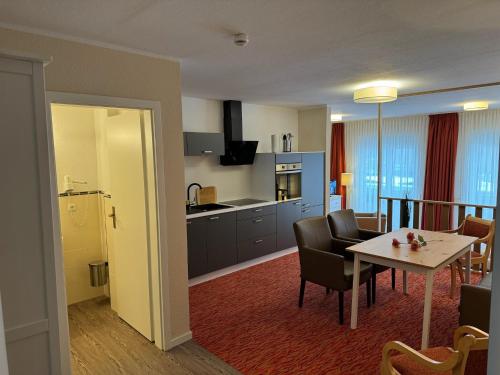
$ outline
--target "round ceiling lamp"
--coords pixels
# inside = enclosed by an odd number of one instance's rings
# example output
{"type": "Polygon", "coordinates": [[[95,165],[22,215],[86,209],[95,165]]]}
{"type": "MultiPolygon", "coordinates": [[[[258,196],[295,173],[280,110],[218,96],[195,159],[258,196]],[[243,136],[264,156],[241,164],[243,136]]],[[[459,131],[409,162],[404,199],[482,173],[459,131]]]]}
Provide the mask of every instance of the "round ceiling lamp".
{"type": "Polygon", "coordinates": [[[382,103],[394,101],[397,99],[397,88],[389,86],[373,86],[369,87],[361,88],[354,91],[354,102],[359,103],[382,103]]]}
{"type": "Polygon", "coordinates": [[[464,111],[473,111],[484,110],[488,109],[489,105],[489,103],[485,101],[478,101],[474,102],[469,102],[464,104],[464,111]]]}

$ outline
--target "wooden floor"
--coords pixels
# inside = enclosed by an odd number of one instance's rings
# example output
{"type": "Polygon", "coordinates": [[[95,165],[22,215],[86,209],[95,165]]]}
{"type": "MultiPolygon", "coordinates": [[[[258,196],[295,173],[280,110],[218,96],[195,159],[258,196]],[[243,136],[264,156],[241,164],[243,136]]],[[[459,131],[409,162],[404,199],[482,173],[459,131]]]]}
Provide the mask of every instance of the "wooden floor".
{"type": "Polygon", "coordinates": [[[240,374],[236,370],[192,341],[179,346],[168,352],[163,352],[124,322],[110,309],[109,298],[99,298],[68,306],[71,347],[72,370],[74,375],[150,374],[170,374],[174,375],[195,374],[240,374]]]}

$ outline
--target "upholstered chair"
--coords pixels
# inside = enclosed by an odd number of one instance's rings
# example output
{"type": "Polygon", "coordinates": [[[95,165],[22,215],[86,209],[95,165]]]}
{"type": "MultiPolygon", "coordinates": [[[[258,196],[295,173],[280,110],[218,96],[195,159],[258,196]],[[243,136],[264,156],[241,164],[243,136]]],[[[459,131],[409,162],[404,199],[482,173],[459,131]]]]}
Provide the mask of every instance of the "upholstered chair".
{"type": "MultiPolygon", "coordinates": [[[[299,303],[299,307],[302,307],[306,282],[311,282],[325,287],[327,291],[331,290],[338,291],[339,303],[339,323],[343,325],[344,319],[344,291],[352,289],[353,281],[353,262],[340,255],[350,243],[345,241],[334,239],[331,234],[326,217],[323,216],[319,217],[313,217],[300,220],[294,223],[293,226],[299,251],[301,277],[299,303]]],[[[367,305],[370,306],[370,293],[371,285],[370,281],[372,268],[371,264],[361,263],[360,272],[360,285],[366,282],[367,292],[367,305]]]]}
{"type": "MultiPolygon", "coordinates": [[[[389,342],[384,346],[383,351],[381,370],[381,375],[429,375],[434,374],[461,375],[465,374],[467,362],[471,351],[487,351],[489,338],[488,334],[472,326],[461,326],[455,330],[453,348],[445,347],[438,347],[417,351],[410,347],[398,341],[393,341],[389,342]],[[390,354],[395,352],[399,354],[390,354]]],[[[478,363],[474,368],[473,373],[478,375],[486,372],[480,371],[480,367],[485,367],[485,363],[478,363]]]]}
{"type": "MultiPolygon", "coordinates": [[[[374,238],[383,234],[382,232],[363,229],[359,228],[353,209],[347,209],[345,210],[339,210],[328,214],[328,221],[332,235],[337,239],[349,242],[349,246],[374,238]]],[[[374,264],[372,268],[373,275],[372,276],[372,285],[371,289],[372,295],[372,302],[376,303],[376,275],[389,269],[388,267],[374,264]]],[[[392,278],[392,289],[395,290],[395,269],[392,269],[391,280],[392,278]]]]}

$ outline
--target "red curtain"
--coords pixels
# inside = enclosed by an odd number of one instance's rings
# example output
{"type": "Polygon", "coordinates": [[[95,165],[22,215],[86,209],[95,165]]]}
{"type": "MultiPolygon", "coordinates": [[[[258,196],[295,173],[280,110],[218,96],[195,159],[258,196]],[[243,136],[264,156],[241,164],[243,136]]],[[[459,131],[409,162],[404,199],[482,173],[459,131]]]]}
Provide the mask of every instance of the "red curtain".
{"type": "Polygon", "coordinates": [[[330,181],[336,180],[336,194],[342,195],[342,208],[346,208],[346,191],[345,187],[341,186],[341,174],[346,171],[345,168],[345,155],[344,132],[344,123],[332,123],[331,148],[330,173],[330,181]]]}
{"type": "MultiPolygon", "coordinates": [[[[429,115],[429,126],[424,187],[424,200],[448,201],[449,202],[453,201],[454,192],[455,163],[456,159],[459,124],[457,113],[429,115]]],[[[440,230],[449,228],[442,228],[441,217],[441,208],[436,205],[434,213],[434,227],[428,229],[440,230]]],[[[426,215],[424,206],[422,223],[422,227],[426,229],[426,215]]],[[[449,223],[452,223],[452,210],[449,211],[449,223]]]]}

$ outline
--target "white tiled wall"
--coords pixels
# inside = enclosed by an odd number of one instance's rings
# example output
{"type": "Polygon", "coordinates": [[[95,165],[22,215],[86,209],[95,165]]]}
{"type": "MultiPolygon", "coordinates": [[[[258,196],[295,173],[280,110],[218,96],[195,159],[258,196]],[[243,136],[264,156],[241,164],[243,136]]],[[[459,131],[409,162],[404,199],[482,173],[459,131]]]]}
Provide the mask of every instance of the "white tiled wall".
{"type": "Polygon", "coordinates": [[[93,261],[102,259],[102,252],[101,233],[99,213],[98,194],[91,194],[59,198],[64,265],[64,269],[66,280],[67,303],[71,304],[96,297],[104,294],[104,287],[91,287],[90,283],[88,263],[93,261]],[[77,211],[71,212],[67,209],[70,203],[75,205],[77,211]]]}

